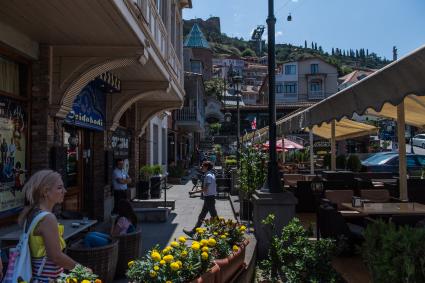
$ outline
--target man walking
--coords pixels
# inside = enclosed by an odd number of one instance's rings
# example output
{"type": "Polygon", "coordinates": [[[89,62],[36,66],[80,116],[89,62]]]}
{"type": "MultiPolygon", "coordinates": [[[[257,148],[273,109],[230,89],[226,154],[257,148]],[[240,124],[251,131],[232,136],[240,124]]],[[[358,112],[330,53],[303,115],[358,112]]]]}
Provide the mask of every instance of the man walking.
{"type": "Polygon", "coordinates": [[[123,159],[119,159],[117,160],[116,161],[116,167],[113,171],[112,178],[112,182],[114,193],[114,207],[112,213],[113,214],[117,213],[116,209],[120,200],[123,199],[127,199],[127,192],[128,186],[132,181],[126,171],[125,173],[124,166],[124,161],[123,159]]]}
{"type": "Polygon", "coordinates": [[[201,213],[199,215],[198,220],[194,228],[190,230],[183,229],[183,232],[192,237],[196,230],[196,228],[200,227],[208,212],[209,212],[211,217],[217,217],[217,212],[215,206],[215,197],[217,193],[216,186],[216,179],[214,173],[212,172],[213,166],[210,161],[203,161],[201,169],[205,175],[204,180],[202,186],[202,192],[204,195],[204,201],[201,213]]]}

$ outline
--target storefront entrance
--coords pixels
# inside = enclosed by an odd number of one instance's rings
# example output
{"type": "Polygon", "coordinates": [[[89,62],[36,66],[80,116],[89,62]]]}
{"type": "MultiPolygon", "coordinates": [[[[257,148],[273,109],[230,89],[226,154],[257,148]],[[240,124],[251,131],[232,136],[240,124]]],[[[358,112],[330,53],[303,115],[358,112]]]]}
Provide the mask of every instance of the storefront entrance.
{"type": "Polygon", "coordinates": [[[93,187],[92,180],[92,159],[93,137],[93,132],[85,129],[77,128],[70,126],[64,126],[63,135],[64,146],[66,150],[66,172],[64,180],[67,191],[63,205],[64,210],[84,212],[89,212],[90,204],[92,200],[91,188],[93,187]]]}

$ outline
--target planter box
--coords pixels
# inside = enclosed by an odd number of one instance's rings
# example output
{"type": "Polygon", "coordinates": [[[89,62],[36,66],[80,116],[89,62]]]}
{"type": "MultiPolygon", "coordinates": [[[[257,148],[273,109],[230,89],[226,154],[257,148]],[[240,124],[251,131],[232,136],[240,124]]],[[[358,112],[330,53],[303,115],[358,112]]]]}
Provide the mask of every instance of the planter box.
{"type": "Polygon", "coordinates": [[[171,184],[180,185],[181,183],[181,178],[179,177],[169,177],[168,175],[167,179],[167,183],[171,184]]]}
{"type": "Polygon", "coordinates": [[[242,245],[237,252],[234,253],[228,257],[224,259],[216,259],[215,262],[219,267],[220,269],[220,279],[219,283],[224,283],[229,282],[239,273],[240,269],[244,268],[245,253],[245,249],[246,245],[242,245]]]}
{"type": "Polygon", "coordinates": [[[161,176],[155,176],[150,178],[150,197],[153,198],[161,198],[161,187],[163,179],[163,177],[161,176]]]}
{"type": "Polygon", "coordinates": [[[199,277],[191,281],[190,283],[216,283],[221,282],[220,279],[220,269],[218,265],[216,263],[210,270],[203,274],[199,277]]]}
{"type": "Polygon", "coordinates": [[[149,199],[149,192],[150,182],[148,181],[139,181],[137,187],[137,192],[136,194],[137,198],[142,199],[149,199]]]}

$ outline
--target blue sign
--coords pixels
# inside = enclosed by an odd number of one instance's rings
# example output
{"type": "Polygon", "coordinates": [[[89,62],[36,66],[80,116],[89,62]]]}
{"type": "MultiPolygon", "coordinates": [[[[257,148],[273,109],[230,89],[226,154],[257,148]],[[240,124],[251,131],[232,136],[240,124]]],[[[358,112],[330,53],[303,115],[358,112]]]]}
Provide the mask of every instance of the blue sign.
{"type": "Polygon", "coordinates": [[[100,88],[101,81],[95,80],[86,85],[74,100],[72,110],[70,111],[64,121],[69,124],[94,130],[104,131],[104,129],[106,104],[105,95],[100,88]]]}

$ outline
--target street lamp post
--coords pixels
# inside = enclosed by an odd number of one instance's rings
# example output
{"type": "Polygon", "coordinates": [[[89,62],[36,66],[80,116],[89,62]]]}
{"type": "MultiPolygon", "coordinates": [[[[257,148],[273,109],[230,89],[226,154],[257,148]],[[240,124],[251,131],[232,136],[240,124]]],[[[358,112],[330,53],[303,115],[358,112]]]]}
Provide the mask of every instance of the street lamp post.
{"type": "Polygon", "coordinates": [[[242,81],[242,77],[240,76],[234,76],[232,79],[233,87],[234,85],[235,94],[237,102],[237,167],[239,170],[240,164],[240,102],[241,96],[240,96],[242,81]]]}
{"type": "Polygon", "coordinates": [[[274,13],[274,0],[268,0],[268,16],[267,20],[268,32],[268,64],[269,86],[269,156],[267,182],[261,191],[267,191],[271,193],[278,193],[282,191],[280,181],[277,163],[276,148],[276,117],[275,94],[275,29],[276,19],[274,13]]]}

